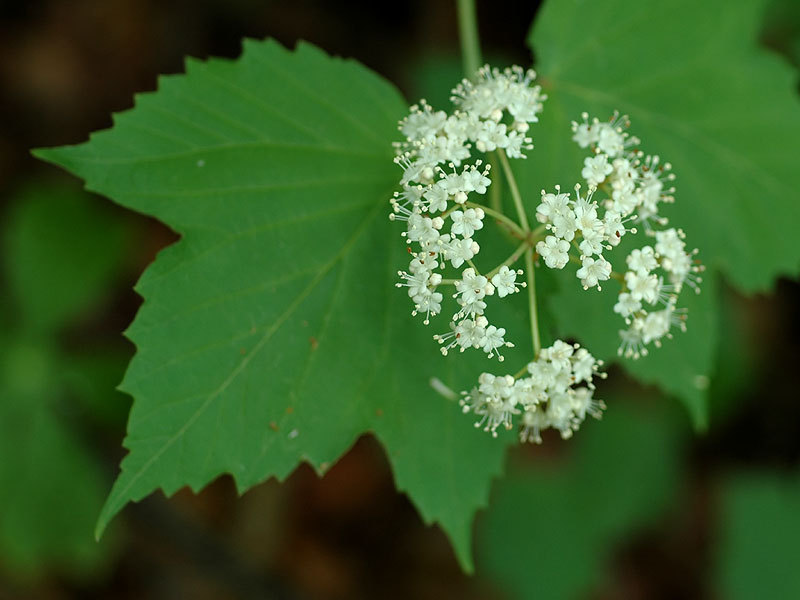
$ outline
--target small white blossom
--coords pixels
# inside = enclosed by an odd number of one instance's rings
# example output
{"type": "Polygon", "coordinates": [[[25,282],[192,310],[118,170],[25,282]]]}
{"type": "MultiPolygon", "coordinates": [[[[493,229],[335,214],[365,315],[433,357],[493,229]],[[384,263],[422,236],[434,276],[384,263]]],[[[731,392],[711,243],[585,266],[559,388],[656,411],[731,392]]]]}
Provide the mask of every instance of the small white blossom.
{"type": "Polygon", "coordinates": [[[605,154],[599,154],[594,157],[584,159],[584,167],[580,175],[585,179],[588,185],[596,187],[600,185],[613,170],[612,165],[608,163],[608,156],[605,154]]]}
{"type": "Polygon", "coordinates": [[[625,273],[625,282],[627,287],[630,291],[630,295],[633,300],[646,302],[652,304],[656,302],[660,285],[658,275],[641,271],[629,271],[625,273]]]}
{"type": "Polygon", "coordinates": [[[465,261],[471,260],[480,250],[479,244],[470,238],[453,240],[448,244],[446,251],[446,256],[454,268],[458,268],[463,265],[465,261]]]}
{"type": "Polygon", "coordinates": [[[568,252],[570,247],[569,243],[563,239],[559,239],[551,235],[545,238],[545,240],[537,243],[536,248],[537,253],[544,259],[545,263],[549,268],[558,269],[564,268],[569,260],[568,252]]]}
{"type": "Polygon", "coordinates": [[[516,283],[516,276],[522,274],[522,270],[514,271],[504,264],[492,278],[491,281],[497,291],[499,297],[503,298],[508,295],[517,292],[520,284],[516,283]]]}
{"type": "Polygon", "coordinates": [[[640,299],[635,299],[630,293],[624,292],[619,294],[617,303],[615,304],[613,309],[615,313],[619,314],[626,319],[641,310],[642,306],[640,299]]]}
{"type": "Polygon", "coordinates": [[[610,263],[601,257],[596,260],[590,257],[585,257],[582,261],[582,266],[576,273],[585,289],[596,286],[600,289],[599,282],[604,281],[609,279],[612,270],[610,263]]]}
{"type": "Polygon", "coordinates": [[[473,412],[478,418],[476,425],[493,434],[501,427],[512,429],[514,416],[522,414],[519,437],[522,442],[542,443],[541,432],[549,428],[557,429],[563,438],[569,438],[580,426],[587,415],[599,419],[605,406],[603,402],[594,399],[594,376],[605,377],[599,370],[601,363],[583,348],[558,340],[551,347],[542,349],[536,359],[526,366],[530,376],[516,378],[510,375],[498,376],[483,372],[478,379],[478,387],[463,393],[460,403],[464,412],[473,412]]]}
{"type": "Polygon", "coordinates": [[[642,249],[633,249],[626,259],[627,265],[632,271],[648,273],[656,269],[658,265],[654,249],[649,245],[641,248],[642,249]]]}
{"type": "Polygon", "coordinates": [[[479,208],[469,208],[464,211],[453,211],[450,215],[452,221],[451,234],[456,235],[461,235],[465,238],[471,238],[476,231],[483,228],[484,211],[479,208]]]}
{"type": "Polygon", "coordinates": [[[552,221],[555,216],[563,213],[569,210],[569,194],[557,193],[555,194],[542,192],[541,204],[537,208],[536,214],[537,220],[541,223],[546,223],[552,221]]]}

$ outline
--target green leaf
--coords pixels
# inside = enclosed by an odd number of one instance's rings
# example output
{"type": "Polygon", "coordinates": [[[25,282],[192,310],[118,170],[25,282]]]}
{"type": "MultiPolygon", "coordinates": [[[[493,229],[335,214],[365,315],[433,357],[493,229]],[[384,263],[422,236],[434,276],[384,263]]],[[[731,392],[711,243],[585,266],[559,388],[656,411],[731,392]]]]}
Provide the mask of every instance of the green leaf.
{"type": "Polygon", "coordinates": [[[61,326],[93,308],[109,288],[118,271],[121,256],[129,240],[128,230],[120,219],[111,215],[109,210],[82,192],[62,186],[36,186],[20,191],[7,216],[4,259],[10,287],[16,301],[16,308],[27,328],[45,332],[61,326]]]}
{"type": "MultiPolygon", "coordinates": [[[[104,476],[70,422],[76,415],[68,393],[63,371],[75,356],[60,351],[56,330],[83,316],[106,294],[118,269],[129,232],[120,219],[110,216],[110,206],[96,205],[88,195],[65,186],[32,186],[21,191],[13,200],[4,223],[4,271],[8,274],[9,294],[15,301],[2,315],[0,330],[0,507],[0,558],[17,576],[30,577],[49,570],[65,570],[70,577],[93,574],[109,549],[108,543],[97,544],[90,533],[104,497],[104,476]]],[[[86,361],[72,371],[73,376],[85,379],[93,361],[86,361]]]]}
{"type": "MultiPolygon", "coordinates": [[[[800,246],[796,245],[791,227],[800,217],[796,186],[797,140],[800,136],[800,103],[796,95],[794,70],[780,58],[758,47],[758,36],[765,0],[750,0],[741,2],[674,0],[653,4],[615,0],[599,3],[552,1],[545,3],[529,39],[537,54],[537,68],[546,82],[548,95],[547,110],[576,120],[584,109],[602,118],[617,109],[631,116],[633,133],[642,139],[642,148],[673,163],[678,185],[677,201],[668,216],[687,232],[689,243],[699,245],[704,263],[720,270],[743,291],[765,291],[779,274],[797,275],[800,265],[800,246]]],[[[568,150],[555,159],[581,165],[572,149],[578,147],[567,140],[568,150]]]]}
{"type": "MultiPolygon", "coordinates": [[[[651,347],[648,355],[637,360],[620,359],[620,364],[632,375],[642,382],[657,384],[668,394],[679,398],[685,405],[696,429],[704,430],[708,425],[707,391],[709,384],[709,375],[714,367],[718,330],[718,298],[716,277],[708,276],[702,285],[702,293],[694,295],[689,288],[681,296],[679,307],[688,309],[687,331],[675,330],[673,339],[664,339],[661,348],[651,347]]],[[[624,321],[612,311],[619,288],[617,282],[608,282],[601,293],[595,290],[583,291],[574,273],[575,269],[569,267],[558,277],[562,288],[549,299],[549,309],[560,325],[562,334],[578,338],[596,355],[607,360],[616,360],[619,343],[619,330],[625,328],[624,321]]]]}
{"type": "Polygon", "coordinates": [[[761,598],[765,600],[800,597],[800,573],[797,568],[797,559],[800,554],[800,478],[796,472],[791,477],[761,473],[728,478],[722,490],[721,532],[718,540],[717,581],[725,598],[733,600],[755,598],[761,598]]]}
{"type": "MultiPolygon", "coordinates": [[[[621,0],[598,3],[550,1],[544,5],[529,38],[537,58],[537,70],[549,96],[541,122],[532,131],[537,148],[519,178],[527,196],[538,203],[538,190],[560,184],[568,190],[578,179],[584,154],[572,141],[567,123],[586,111],[603,119],[617,109],[631,116],[631,132],[642,139],[641,149],[670,161],[677,176],[676,203],[663,210],[674,226],[685,229],[690,247],[697,246],[708,270],[701,297],[682,299],[679,305],[689,305],[689,330],[637,362],[625,361],[625,369],[645,381],[652,382],[684,401],[697,428],[707,425],[707,378],[714,363],[717,335],[716,270],[737,287],[748,292],[766,289],[779,274],[796,274],[800,265],[800,247],[794,241],[793,225],[800,217],[795,186],[797,141],[800,137],[800,109],[794,87],[794,72],[775,56],[756,46],[763,1],[738,2],[673,0],[652,5],[621,0]]],[[[561,332],[578,336],[596,354],[609,359],[623,324],[610,310],[612,298],[593,294],[592,301],[574,298],[577,283],[567,275],[559,277],[561,292],[547,302],[553,309],[561,332]]]]}
{"type": "Polygon", "coordinates": [[[569,444],[569,456],[552,464],[525,465],[519,460],[507,477],[496,485],[490,509],[478,529],[478,569],[519,598],[541,600],[583,597],[591,586],[601,582],[615,544],[627,533],[645,524],[668,506],[679,484],[679,467],[676,454],[677,440],[670,419],[663,414],[645,415],[627,408],[624,403],[612,402],[602,423],[587,423],[569,444]]]}
{"type": "Polygon", "coordinates": [[[59,396],[60,390],[56,374],[58,356],[48,344],[22,337],[14,339],[0,338],[0,507],[0,559],[19,576],[32,576],[46,569],[63,568],[73,575],[95,568],[108,546],[96,544],[91,535],[92,524],[102,504],[104,482],[97,465],[57,412],[54,400],[59,396]]]}
{"type": "Polygon", "coordinates": [[[116,116],[114,129],[96,134],[84,145],[37,151],[37,156],[61,165],[86,179],[88,187],[140,212],[153,215],[181,234],[182,239],[162,252],[136,285],[145,302],[127,333],[138,349],[120,388],[134,396],[121,473],[99,518],[98,534],[127,502],[138,500],[159,488],[170,494],[186,484],[196,491],[221,473],[230,473],[242,491],[272,476],[283,478],[304,460],[322,472],[364,432],[373,431],[384,442],[400,489],[407,491],[427,522],[436,521],[449,533],[462,564],[471,569],[470,530],[475,510],[486,503],[490,481],[501,469],[505,444],[474,430],[452,401],[435,394],[428,382],[433,375],[461,390],[464,375],[477,377],[474,363],[455,374],[454,363],[439,356],[430,331],[411,319],[406,295],[394,288],[397,270],[408,257],[395,227],[387,219],[388,201],[398,179],[391,143],[407,106],[393,87],[357,63],[332,58],[304,43],[291,53],[274,42],[248,42],[239,61],[188,61],[186,75],[161,78],[158,93],[139,96],[134,110],[116,116]]]}

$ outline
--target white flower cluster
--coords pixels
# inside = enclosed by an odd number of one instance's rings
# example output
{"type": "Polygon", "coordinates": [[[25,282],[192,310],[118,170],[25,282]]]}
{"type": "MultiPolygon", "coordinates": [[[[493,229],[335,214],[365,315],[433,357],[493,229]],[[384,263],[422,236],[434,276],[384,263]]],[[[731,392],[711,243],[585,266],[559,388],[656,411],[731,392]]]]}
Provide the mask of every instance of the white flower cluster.
{"type": "Polygon", "coordinates": [[[465,413],[472,412],[481,418],[474,424],[497,437],[497,429],[502,426],[509,430],[513,427],[512,417],[521,414],[520,441],[541,443],[541,431],[548,428],[556,428],[564,439],[570,438],[584,420],[587,414],[599,419],[605,406],[603,402],[593,398],[594,390],[593,377],[605,377],[605,373],[597,372],[603,361],[596,361],[588,351],[576,344],[572,345],[559,340],[550,347],[542,349],[537,359],[527,365],[528,376],[516,378],[512,375],[496,376],[485,372],[480,375],[477,387],[468,392],[463,392],[460,403],[465,413]]]}
{"type": "Polygon", "coordinates": [[[502,149],[509,157],[524,157],[523,150],[532,148],[531,139],[525,135],[531,122],[536,122],[545,97],[538,86],[531,86],[536,73],[515,67],[502,71],[485,67],[479,71],[476,82],[465,80],[454,89],[452,99],[458,108],[451,114],[434,110],[424,101],[412,107],[410,114],[398,125],[407,140],[397,145],[398,155],[396,161],[403,169],[401,192],[397,192],[391,201],[393,211],[389,218],[406,222],[405,240],[417,246],[408,248],[412,258],[408,270],[398,272],[403,281],[397,287],[406,287],[414,305],[413,314],[424,314],[426,324],[442,310],[443,294],[437,290],[443,282],[442,271],[450,267],[463,270],[448,283],[454,283],[458,306],[451,323],[451,332],[433,337],[440,343],[444,354],[453,349],[480,348],[491,357],[497,355],[501,361],[500,348],[513,345],[504,339],[505,329],[490,325],[485,315],[486,297],[496,294],[502,298],[526,286],[515,279],[523,272],[504,266],[483,276],[471,261],[481,250],[473,235],[483,227],[484,209],[469,202],[470,194],[484,195],[491,182],[489,165],[478,159],[469,164],[473,151],[486,152],[502,149]]]}
{"type": "Polygon", "coordinates": [[[685,330],[685,310],[676,309],[678,295],[686,283],[698,291],[700,266],[693,259],[698,250],[686,251],[683,232],[674,228],[655,230],[652,226],[666,227],[667,219],[659,215],[659,204],[674,202],[674,188],[669,184],[674,179],[669,162],[662,164],[658,156],[646,156],[633,148],[640,140],[627,134],[628,120],[615,114],[610,122],[590,121],[584,112],[582,124],[573,122],[573,139],[582,148],[591,148],[593,155],[585,159],[581,174],[590,191],[583,197],[577,184],[575,199],[556,188],[556,193],[542,192],[542,200],[537,210],[537,218],[551,233],[535,247],[548,267],[562,270],[570,260],[569,250],[577,248],[581,265],[576,274],[584,288],[599,287],[601,282],[616,276],[623,286],[613,310],[624,318],[629,328],[620,332],[622,339],[620,354],[636,358],[647,353],[646,345],[652,342],[658,345],[674,325],[685,330]],[[603,252],[618,245],[626,233],[637,234],[637,229],[626,226],[631,221],[643,224],[646,238],[654,239],[654,244],[632,250],[626,259],[627,270],[622,274],[616,274],[603,252]],[[594,198],[598,189],[607,196],[601,203],[594,198]]]}
{"type": "Polygon", "coordinates": [[[682,230],[670,228],[650,233],[655,239],[655,246],[648,245],[632,250],[626,259],[628,269],[624,275],[624,285],[613,311],[621,315],[629,326],[627,330],[621,330],[622,343],[619,350],[620,355],[637,358],[648,353],[646,345],[652,342],[658,347],[662,338],[671,336],[670,330],[674,325],[685,332],[686,309],[676,308],[678,296],[686,282],[698,292],[701,279],[697,274],[702,270],[702,266],[694,264],[693,258],[697,249],[687,253],[682,230]]]}

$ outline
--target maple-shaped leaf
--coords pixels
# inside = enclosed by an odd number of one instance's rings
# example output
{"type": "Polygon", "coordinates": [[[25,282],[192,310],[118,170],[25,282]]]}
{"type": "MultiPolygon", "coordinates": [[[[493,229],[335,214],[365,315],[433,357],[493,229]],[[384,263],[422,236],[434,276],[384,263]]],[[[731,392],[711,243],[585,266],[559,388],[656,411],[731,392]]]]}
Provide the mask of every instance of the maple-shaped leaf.
{"type": "Polygon", "coordinates": [[[384,442],[399,488],[407,492],[427,522],[436,521],[448,532],[463,566],[471,569],[470,532],[475,510],[486,503],[490,481],[501,469],[505,444],[474,430],[452,401],[436,393],[429,384],[432,375],[452,383],[453,363],[440,356],[429,330],[411,318],[408,297],[393,286],[407,250],[388,218],[389,200],[401,173],[392,161],[398,121],[408,108],[394,87],[355,62],[332,58],[306,43],[291,52],[272,41],[247,41],[240,60],[188,61],[186,74],[161,78],[157,92],[138,96],[134,110],[116,116],[114,128],[93,135],[84,145],[37,151],[38,156],[60,165],[85,179],[88,187],[134,210],[156,217],[181,234],[181,240],[160,253],[135,287],[145,300],[127,335],[138,348],[120,388],[134,396],[125,445],[129,453],[98,522],[98,533],[127,502],[138,500],[159,488],[169,495],[186,485],[197,491],[223,472],[232,474],[240,492],[272,476],[283,478],[304,460],[322,472],[365,432],[374,432],[384,442]]]}

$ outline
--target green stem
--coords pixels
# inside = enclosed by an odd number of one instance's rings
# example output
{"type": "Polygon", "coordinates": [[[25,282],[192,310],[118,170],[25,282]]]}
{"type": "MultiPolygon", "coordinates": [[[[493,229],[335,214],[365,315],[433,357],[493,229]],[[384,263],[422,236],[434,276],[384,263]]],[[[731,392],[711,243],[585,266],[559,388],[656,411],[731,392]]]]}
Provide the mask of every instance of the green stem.
{"type": "Polygon", "coordinates": [[[481,64],[481,57],[479,41],[475,5],[475,0],[457,0],[457,6],[459,29],[459,35],[461,44],[463,65],[466,76],[471,79],[474,78],[481,64]]]}
{"type": "Polygon", "coordinates": [[[510,266],[516,262],[522,254],[529,246],[528,242],[526,241],[521,244],[515,250],[505,261],[498,265],[493,269],[486,275],[487,279],[491,279],[503,266],[510,266]]]}
{"type": "Polygon", "coordinates": [[[518,237],[522,239],[526,238],[526,231],[521,228],[517,223],[504,214],[489,207],[469,201],[466,201],[465,206],[472,208],[480,208],[488,215],[503,223],[511,229],[518,237]]]}
{"type": "Polygon", "coordinates": [[[498,149],[497,153],[510,189],[511,193],[522,229],[527,233],[530,229],[518,187],[506,155],[503,149],[498,149]]]}
{"type": "Polygon", "coordinates": [[[529,308],[531,324],[531,329],[534,357],[538,357],[541,347],[538,323],[538,313],[535,286],[535,275],[533,261],[533,248],[528,248],[525,253],[525,268],[527,276],[528,290],[529,308]]]}
{"type": "Polygon", "coordinates": [[[514,380],[518,379],[527,372],[527,365],[524,365],[514,376],[514,380]]]}
{"type": "MultiPolygon", "coordinates": [[[[490,186],[488,191],[489,201],[489,205],[496,211],[502,212],[501,187],[499,184],[490,186]]],[[[498,164],[496,152],[489,153],[489,163],[490,163],[492,172],[497,172],[498,164]]]]}

